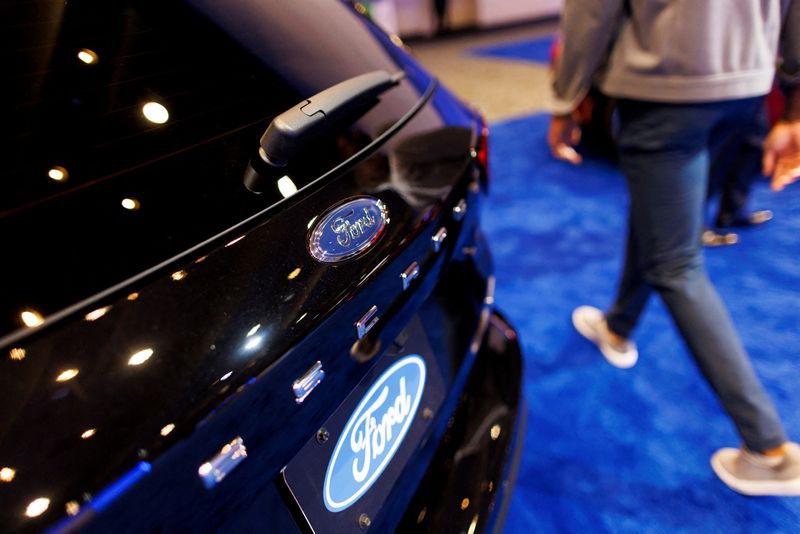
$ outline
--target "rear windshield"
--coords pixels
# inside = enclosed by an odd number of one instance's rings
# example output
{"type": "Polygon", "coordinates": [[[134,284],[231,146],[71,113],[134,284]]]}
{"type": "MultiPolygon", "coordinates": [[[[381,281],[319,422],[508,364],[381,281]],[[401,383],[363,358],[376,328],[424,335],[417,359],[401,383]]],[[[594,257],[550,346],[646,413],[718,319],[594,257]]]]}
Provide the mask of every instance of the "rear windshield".
{"type": "MultiPolygon", "coordinates": [[[[291,2],[268,0],[261,2],[92,2],[77,0],[29,0],[0,3],[0,38],[8,116],[2,129],[3,166],[0,170],[0,242],[3,252],[3,302],[0,335],[21,326],[19,310],[32,308],[47,316],[178,254],[262,210],[286,195],[277,188],[259,196],[246,191],[241,181],[249,161],[256,155],[258,140],[273,117],[311,95],[345,79],[372,70],[398,71],[392,44],[344,3],[325,1],[291,2]]],[[[356,153],[410,109],[419,100],[422,73],[416,72],[402,86],[384,95],[379,105],[341,136],[316,142],[291,175],[297,189],[356,153]]]]}

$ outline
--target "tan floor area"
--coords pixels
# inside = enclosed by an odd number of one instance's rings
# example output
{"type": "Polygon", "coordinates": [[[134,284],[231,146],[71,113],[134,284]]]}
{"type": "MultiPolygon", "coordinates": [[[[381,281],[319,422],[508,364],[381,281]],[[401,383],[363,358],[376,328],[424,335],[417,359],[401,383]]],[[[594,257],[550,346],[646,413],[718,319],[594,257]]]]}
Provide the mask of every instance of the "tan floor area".
{"type": "Polygon", "coordinates": [[[509,29],[478,32],[410,43],[410,47],[415,56],[448,87],[460,97],[478,107],[491,122],[546,110],[549,96],[549,75],[547,66],[523,61],[507,60],[470,56],[469,49],[531,39],[554,33],[556,28],[556,21],[547,21],[509,29]]]}

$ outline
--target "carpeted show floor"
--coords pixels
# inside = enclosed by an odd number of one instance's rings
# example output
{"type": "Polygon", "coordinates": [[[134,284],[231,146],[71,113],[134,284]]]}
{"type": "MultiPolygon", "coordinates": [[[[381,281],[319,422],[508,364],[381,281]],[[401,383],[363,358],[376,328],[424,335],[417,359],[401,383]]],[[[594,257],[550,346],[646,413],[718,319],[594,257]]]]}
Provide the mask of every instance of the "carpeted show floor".
{"type": "MultiPolygon", "coordinates": [[[[659,300],[653,298],[634,337],[640,348],[640,362],[630,370],[613,369],[592,346],[574,331],[569,320],[572,309],[580,304],[609,305],[621,264],[627,194],[622,178],[612,165],[592,160],[576,168],[550,158],[544,141],[548,118],[543,114],[493,124],[491,131],[492,192],[483,212],[484,226],[494,251],[498,284],[496,303],[518,328],[525,353],[524,388],[530,413],[519,475],[506,524],[506,533],[643,532],[800,533],[800,498],[749,498],[733,493],[713,475],[708,458],[718,447],[739,445],[736,433],[707,384],[703,381],[659,300]]],[[[793,439],[800,439],[800,183],[778,195],[759,183],[750,206],[773,209],[776,219],[762,227],[742,232],[740,245],[706,251],[708,268],[739,329],[744,342],[793,439]]]]}

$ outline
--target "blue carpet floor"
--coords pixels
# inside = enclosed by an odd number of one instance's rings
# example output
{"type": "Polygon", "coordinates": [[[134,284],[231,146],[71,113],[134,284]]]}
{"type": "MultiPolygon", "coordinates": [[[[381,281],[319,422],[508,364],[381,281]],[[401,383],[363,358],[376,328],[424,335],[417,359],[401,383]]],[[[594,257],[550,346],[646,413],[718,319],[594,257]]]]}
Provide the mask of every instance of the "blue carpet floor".
{"type": "Polygon", "coordinates": [[[545,37],[529,40],[520,41],[507,44],[478,48],[471,51],[472,54],[478,56],[527,61],[537,63],[549,63],[550,59],[550,51],[555,38],[551,35],[545,37]]]}
{"type": "MultiPolygon", "coordinates": [[[[631,370],[614,369],[571,328],[570,313],[575,306],[586,303],[604,307],[610,303],[621,264],[627,194],[622,178],[611,164],[590,161],[577,168],[552,160],[544,144],[548,118],[538,115],[493,125],[491,136],[492,193],[482,216],[496,259],[497,303],[520,330],[526,361],[524,384],[530,418],[519,475],[505,532],[625,532],[800,533],[800,498],[745,498],[734,493],[717,480],[709,465],[709,457],[717,447],[739,445],[736,433],[684,347],[660,301],[653,298],[635,335],[641,353],[639,363],[631,370]]],[[[759,183],[750,207],[773,209],[776,219],[763,227],[742,232],[740,245],[706,252],[710,275],[730,309],[744,342],[793,439],[800,439],[800,256],[800,183],[777,195],[759,183]]]]}

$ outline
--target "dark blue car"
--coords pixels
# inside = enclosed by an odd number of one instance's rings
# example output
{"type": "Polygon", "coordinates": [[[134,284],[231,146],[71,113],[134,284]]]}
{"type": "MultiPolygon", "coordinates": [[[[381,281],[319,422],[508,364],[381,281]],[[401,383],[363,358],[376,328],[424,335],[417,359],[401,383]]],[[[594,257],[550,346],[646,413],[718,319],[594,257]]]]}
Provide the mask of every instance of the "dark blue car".
{"type": "Polygon", "coordinates": [[[363,6],[322,0],[191,0],[186,2],[29,0],[1,2],[0,15],[5,97],[0,178],[0,231],[2,278],[0,305],[0,531],[70,532],[477,532],[501,529],[522,435],[521,358],[515,331],[494,308],[492,262],[480,228],[479,211],[488,187],[486,126],[478,113],[458,101],[415,61],[398,38],[387,36],[367,18],[363,6]]]}

